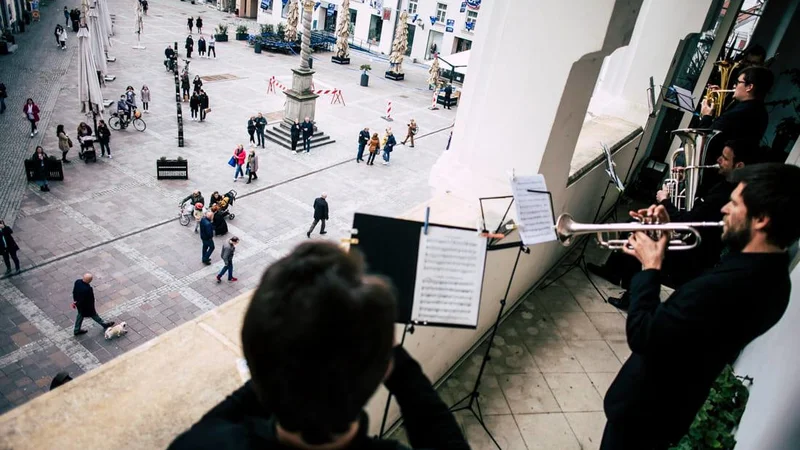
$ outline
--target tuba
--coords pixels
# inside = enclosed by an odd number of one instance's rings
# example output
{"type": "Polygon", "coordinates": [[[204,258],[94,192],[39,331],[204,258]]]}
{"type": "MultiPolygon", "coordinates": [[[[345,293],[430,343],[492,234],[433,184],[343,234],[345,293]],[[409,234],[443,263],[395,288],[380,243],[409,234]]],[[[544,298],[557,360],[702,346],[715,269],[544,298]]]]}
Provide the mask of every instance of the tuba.
{"type": "Polygon", "coordinates": [[[721,131],[709,129],[680,129],[672,132],[673,136],[677,136],[681,141],[681,146],[674,151],[670,158],[670,177],[664,181],[663,188],[669,192],[672,203],[679,211],[689,211],[693,208],[696,194],[702,179],[702,170],[720,167],[716,165],[703,165],[710,142],[721,131]]]}

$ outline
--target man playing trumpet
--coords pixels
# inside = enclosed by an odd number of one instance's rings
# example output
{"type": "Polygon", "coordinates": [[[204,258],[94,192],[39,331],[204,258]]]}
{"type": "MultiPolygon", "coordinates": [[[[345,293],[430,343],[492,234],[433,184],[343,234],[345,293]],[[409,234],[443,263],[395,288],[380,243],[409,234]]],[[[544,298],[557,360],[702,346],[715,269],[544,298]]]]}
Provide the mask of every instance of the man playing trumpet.
{"type": "MultiPolygon", "coordinates": [[[[600,450],[665,449],[677,442],[688,430],[697,412],[707,397],[712,384],[726,365],[734,362],[743,348],[778,322],[787,308],[790,292],[788,247],[800,237],[797,208],[800,203],[800,166],[771,163],[750,166],[735,171],[732,179],[737,185],[724,208],[722,240],[731,250],[716,267],[677,289],[663,304],[660,300],[661,276],[669,235],[665,233],[656,241],[643,232],[632,233],[624,252],[640,261],[643,269],[631,282],[631,302],[626,322],[627,340],[632,352],[606,393],[604,407],[607,420],[600,450]]],[[[672,220],[664,206],[654,205],[631,215],[655,216],[664,224],[672,220]]]]}
{"type": "MultiPolygon", "coordinates": [[[[735,141],[728,141],[717,161],[719,167],[718,172],[722,180],[709,189],[705,195],[696,199],[692,211],[677,211],[667,190],[660,190],[656,196],[657,203],[663,206],[671,219],[675,222],[717,222],[722,220],[721,208],[727,203],[730,195],[736,186],[732,180],[733,171],[759,161],[754,143],[735,141]]],[[[698,230],[702,239],[701,245],[690,251],[670,253],[664,262],[662,269],[665,284],[675,288],[698,275],[718,262],[723,247],[717,228],[702,228],[698,230]]],[[[590,272],[624,288],[629,289],[631,280],[641,267],[637,260],[619,252],[615,252],[610,255],[605,265],[601,266],[589,263],[587,267],[590,272]]],[[[626,291],[619,297],[609,297],[608,303],[620,309],[627,310],[630,303],[630,292],[626,291]]]]}

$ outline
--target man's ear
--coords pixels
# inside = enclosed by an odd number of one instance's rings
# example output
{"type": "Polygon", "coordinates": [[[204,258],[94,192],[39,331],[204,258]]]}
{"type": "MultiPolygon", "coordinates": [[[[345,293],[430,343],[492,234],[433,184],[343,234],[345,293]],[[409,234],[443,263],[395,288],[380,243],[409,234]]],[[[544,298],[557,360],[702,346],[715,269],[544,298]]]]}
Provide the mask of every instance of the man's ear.
{"type": "Polygon", "coordinates": [[[736,169],[740,169],[746,166],[745,165],[743,162],[736,162],[733,168],[736,169]]]}
{"type": "Polygon", "coordinates": [[[755,231],[759,231],[763,232],[769,224],[771,220],[769,216],[762,216],[756,217],[751,218],[751,229],[755,231]]]}

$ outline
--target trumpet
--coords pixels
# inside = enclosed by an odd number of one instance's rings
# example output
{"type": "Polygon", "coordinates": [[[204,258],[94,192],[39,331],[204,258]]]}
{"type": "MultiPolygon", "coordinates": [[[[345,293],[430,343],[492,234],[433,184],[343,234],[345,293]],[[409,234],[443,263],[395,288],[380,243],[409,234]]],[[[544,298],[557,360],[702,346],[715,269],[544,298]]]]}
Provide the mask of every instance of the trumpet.
{"type": "Polygon", "coordinates": [[[701,244],[702,240],[699,231],[695,228],[708,227],[722,227],[724,222],[693,222],[660,224],[656,223],[635,223],[637,222],[606,224],[586,224],[575,222],[570,214],[564,213],[559,216],[556,222],[555,229],[559,241],[565,246],[570,246],[576,236],[587,234],[596,234],[599,246],[610,249],[621,249],[627,246],[627,239],[620,238],[620,233],[641,231],[647,233],[653,238],[657,238],[661,233],[668,232],[683,234],[682,238],[671,238],[668,245],[667,250],[690,250],[701,244]],[[686,240],[689,235],[694,236],[694,242],[688,244],[686,240]]]}

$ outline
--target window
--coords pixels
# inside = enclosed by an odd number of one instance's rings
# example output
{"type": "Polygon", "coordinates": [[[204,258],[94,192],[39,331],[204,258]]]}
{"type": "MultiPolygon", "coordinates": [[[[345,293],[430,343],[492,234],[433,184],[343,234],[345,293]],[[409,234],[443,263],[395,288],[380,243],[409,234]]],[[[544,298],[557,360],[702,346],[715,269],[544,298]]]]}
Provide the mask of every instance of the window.
{"type": "Polygon", "coordinates": [[[447,4],[439,3],[437,3],[437,9],[436,16],[437,22],[444,23],[446,22],[446,18],[447,4]]]}
{"type": "Polygon", "coordinates": [[[407,10],[410,15],[416,14],[418,9],[418,0],[409,0],[408,8],[407,10]]]}
{"type": "Polygon", "coordinates": [[[467,25],[465,27],[467,30],[475,32],[475,26],[477,21],[478,13],[477,11],[468,10],[467,12],[466,19],[465,21],[467,25]]]}

